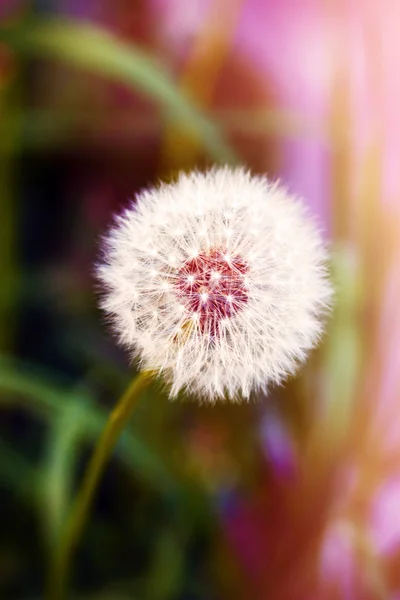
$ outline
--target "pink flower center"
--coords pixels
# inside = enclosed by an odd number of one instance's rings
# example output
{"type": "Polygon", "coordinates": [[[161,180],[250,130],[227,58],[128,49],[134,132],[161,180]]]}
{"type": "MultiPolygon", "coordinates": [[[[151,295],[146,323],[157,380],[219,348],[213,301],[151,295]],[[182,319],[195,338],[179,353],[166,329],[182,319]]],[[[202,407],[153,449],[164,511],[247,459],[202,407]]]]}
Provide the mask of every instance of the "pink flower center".
{"type": "Polygon", "coordinates": [[[193,315],[197,315],[200,331],[214,336],[218,335],[221,320],[231,317],[243,308],[248,300],[248,290],[246,286],[245,277],[248,271],[248,264],[238,255],[229,255],[228,251],[223,248],[215,248],[202,252],[187,260],[179,270],[176,285],[181,302],[193,315]]]}

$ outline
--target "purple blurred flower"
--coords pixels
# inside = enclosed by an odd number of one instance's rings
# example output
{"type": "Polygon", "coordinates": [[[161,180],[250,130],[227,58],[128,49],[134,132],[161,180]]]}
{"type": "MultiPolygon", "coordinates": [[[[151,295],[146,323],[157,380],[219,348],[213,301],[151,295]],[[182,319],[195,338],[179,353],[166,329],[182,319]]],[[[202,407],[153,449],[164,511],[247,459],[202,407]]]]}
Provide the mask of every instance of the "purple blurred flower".
{"type": "Polygon", "coordinates": [[[267,409],[261,418],[260,425],[260,439],[262,449],[277,475],[284,478],[292,478],[296,472],[297,460],[293,441],[284,423],[282,418],[271,410],[267,409]]]}

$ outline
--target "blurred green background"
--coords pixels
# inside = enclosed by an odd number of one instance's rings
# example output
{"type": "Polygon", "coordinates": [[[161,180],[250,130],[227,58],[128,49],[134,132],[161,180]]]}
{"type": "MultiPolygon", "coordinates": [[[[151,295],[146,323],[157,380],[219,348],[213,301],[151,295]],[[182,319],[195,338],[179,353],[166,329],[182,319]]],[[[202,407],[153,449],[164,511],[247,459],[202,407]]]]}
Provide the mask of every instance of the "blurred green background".
{"type": "Polygon", "coordinates": [[[42,599],[46,569],[88,457],[112,407],[135,373],[127,357],[117,346],[97,306],[94,266],[102,237],[116,212],[142,187],[173,176],[177,170],[219,164],[245,164],[255,172],[281,178],[293,192],[303,196],[318,219],[332,250],[331,273],[336,287],[335,308],[323,343],[297,378],[246,405],[197,406],[191,403],[170,402],[159,385],[153,385],[145,394],[106,471],[73,566],[71,598],[114,600],[300,600],[400,598],[400,373],[399,248],[400,54],[398,42],[400,11],[397,1],[341,0],[337,2],[310,0],[1,0],[0,5],[0,555],[0,599],[42,599]]]}

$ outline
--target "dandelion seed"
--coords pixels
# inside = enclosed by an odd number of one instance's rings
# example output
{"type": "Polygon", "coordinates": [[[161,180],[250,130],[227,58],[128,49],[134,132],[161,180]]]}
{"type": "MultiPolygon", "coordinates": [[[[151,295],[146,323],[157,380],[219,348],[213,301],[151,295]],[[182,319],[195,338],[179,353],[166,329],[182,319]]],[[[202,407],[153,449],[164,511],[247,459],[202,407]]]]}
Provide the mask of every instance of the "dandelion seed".
{"type": "Polygon", "coordinates": [[[169,383],[171,397],[183,389],[213,401],[220,397],[234,399],[248,396],[252,390],[267,389],[270,382],[278,383],[294,372],[321,336],[323,316],[329,306],[332,293],[325,266],[327,253],[317,228],[301,201],[288,194],[286,190],[262,177],[254,177],[244,170],[223,168],[203,173],[181,174],[176,182],[139,194],[135,203],[124,212],[106,238],[104,260],[98,267],[98,276],[104,286],[102,305],[111,318],[121,341],[140,359],[143,368],[160,371],[169,383]]]}

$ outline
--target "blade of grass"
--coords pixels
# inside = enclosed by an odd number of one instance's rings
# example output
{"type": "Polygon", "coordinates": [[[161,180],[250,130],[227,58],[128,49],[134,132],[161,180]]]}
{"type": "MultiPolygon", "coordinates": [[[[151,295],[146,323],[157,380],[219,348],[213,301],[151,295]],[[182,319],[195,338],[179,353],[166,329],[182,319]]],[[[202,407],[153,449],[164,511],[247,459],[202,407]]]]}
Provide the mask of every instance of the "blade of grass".
{"type": "Polygon", "coordinates": [[[63,19],[32,20],[22,26],[2,28],[0,32],[0,39],[13,49],[25,55],[53,59],[106,76],[110,80],[120,82],[151,97],[167,111],[167,116],[184,125],[188,133],[201,139],[212,158],[218,161],[235,162],[235,156],[232,150],[225,142],[217,125],[201,111],[181,92],[171,76],[148,55],[132,44],[125,43],[105,30],[93,25],[77,23],[63,19]]]}
{"type": "Polygon", "coordinates": [[[46,586],[45,598],[49,600],[60,600],[67,597],[67,591],[71,569],[75,553],[90,514],[91,507],[105,469],[122,432],[126,427],[138,403],[141,399],[143,391],[149,386],[153,379],[153,373],[142,371],[135,376],[121,396],[109,416],[102,432],[97,441],[81,482],[70,509],[53,553],[50,558],[49,571],[46,586]]]}
{"type": "Polygon", "coordinates": [[[39,505],[42,511],[43,521],[46,531],[46,536],[51,548],[56,544],[70,504],[78,447],[85,425],[86,412],[84,404],[76,402],[66,404],[50,425],[48,442],[45,459],[40,472],[40,489],[41,501],[39,505]]]}
{"type": "MultiPolygon", "coordinates": [[[[30,371],[23,365],[15,361],[0,360],[0,407],[21,405],[38,414],[49,423],[53,422],[67,406],[71,411],[82,410],[82,418],[85,425],[82,429],[81,442],[86,441],[92,442],[96,440],[102,431],[107,420],[107,413],[93,404],[93,398],[87,393],[70,389],[30,371]]],[[[179,486],[164,466],[161,459],[135,434],[130,431],[124,431],[116,448],[116,453],[120,460],[137,475],[141,477],[165,493],[176,493],[179,486]]]]}
{"type": "Polygon", "coordinates": [[[36,489],[35,483],[36,471],[34,467],[18,452],[9,446],[5,441],[0,438],[0,481],[6,488],[10,488],[23,498],[30,498],[36,489]]]}

